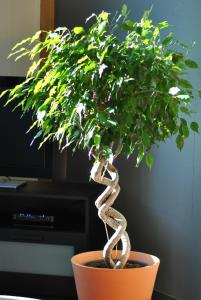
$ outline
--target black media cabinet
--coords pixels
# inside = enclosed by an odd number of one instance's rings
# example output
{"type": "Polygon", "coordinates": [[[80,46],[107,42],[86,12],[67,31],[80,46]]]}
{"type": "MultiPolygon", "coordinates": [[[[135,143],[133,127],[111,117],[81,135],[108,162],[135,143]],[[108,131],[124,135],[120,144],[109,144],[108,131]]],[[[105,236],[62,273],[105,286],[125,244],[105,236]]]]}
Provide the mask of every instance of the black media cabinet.
{"type": "MultiPolygon", "coordinates": [[[[48,269],[51,264],[51,255],[54,255],[55,247],[57,252],[61,249],[65,254],[65,246],[73,251],[73,253],[103,248],[105,236],[104,227],[97,216],[97,211],[94,204],[96,198],[100,193],[103,188],[93,184],[39,182],[30,182],[16,190],[6,189],[0,189],[0,294],[7,294],[42,298],[49,297],[74,299],[75,295],[74,279],[72,275],[58,274],[51,273],[40,271],[40,272],[29,270],[23,271],[23,264],[27,264],[32,254],[35,258],[35,247],[40,250],[37,255],[41,254],[41,264],[46,264],[48,269]],[[48,249],[47,256],[44,251],[45,246],[48,249]],[[49,254],[49,263],[44,262],[47,258],[49,254]],[[17,252],[19,254],[17,258],[14,257],[17,252]]],[[[40,267],[40,262],[33,261],[32,266],[35,271],[40,267]]],[[[68,257],[68,267],[70,264],[70,258],[68,257]]]]}

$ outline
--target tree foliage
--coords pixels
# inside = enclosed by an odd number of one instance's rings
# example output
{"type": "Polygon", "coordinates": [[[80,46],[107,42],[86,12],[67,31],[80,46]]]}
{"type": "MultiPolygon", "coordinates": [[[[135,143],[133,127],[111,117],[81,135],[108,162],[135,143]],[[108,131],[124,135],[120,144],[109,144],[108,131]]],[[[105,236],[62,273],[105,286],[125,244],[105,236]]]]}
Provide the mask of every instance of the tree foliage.
{"type": "Polygon", "coordinates": [[[193,96],[193,85],[186,79],[190,69],[197,68],[197,63],[189,59],[185,53],[187,47],[175,39],[173,33],[165,34],[169,25],[167,21],[155,23],[150,19],[150,10],[145,12],[140,21],[131,20],[127,11],[127,6],[123,5],[122,10],[112,18],[109,13],[104,11],[98,15],[93,14],[87,20],[87,28],[76,27],[71,30],[61,27],[46,33],[45,39],[41,41],[41,31],[37,32],[34,36],[20,42],[14,47],[11,55],[18,59],[24,56],[28,56],[32,63],[27,73],[26,80],[8,92],[8,99],[7,104],[16,100],[16,107],[20,107],[24,113],[31,110],[35,118],[32,127],[38,128],[34,139],[41,137],[41,144],[48,140],[58,140],[62,148],[74,143],[74,148],[88,149],[90,152],[95,151],[98,158],[104,157],[109,158],[122,150],[128,158],[135,151],[137,155],[137,166],[146,154],[147,167],[152,167],[153,159],[149,151],[153,145],[165,140],[175,134],[177,147],[181,150],[184,144],[184,140],[189,136],[189,130],[198,131],[198,125],[195,121],[189,124],[187,120],[192,113],[190,106],[193,96]],[[48,54],[46,60],[40,55],[44,52],[48,54]]]}

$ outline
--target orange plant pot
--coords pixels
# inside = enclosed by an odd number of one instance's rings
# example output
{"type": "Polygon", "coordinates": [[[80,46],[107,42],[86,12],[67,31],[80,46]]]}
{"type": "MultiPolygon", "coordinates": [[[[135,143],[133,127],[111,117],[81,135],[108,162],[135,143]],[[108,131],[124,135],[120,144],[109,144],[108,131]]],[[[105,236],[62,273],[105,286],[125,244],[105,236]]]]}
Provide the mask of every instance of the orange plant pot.
{"type": "Polygon", "coordinates": [[[118,269],[96,268],[85,266],[86,263],[102,259],[102,251],[93,251],[79,254],[72,257],[72,263],[78,297],[79,300],[151,300],[156,277],[160,261],[157,257],[143,253],[131,251],[130,260],[138,261],[147,264],[144,267],[128,269],[118,269]]]}

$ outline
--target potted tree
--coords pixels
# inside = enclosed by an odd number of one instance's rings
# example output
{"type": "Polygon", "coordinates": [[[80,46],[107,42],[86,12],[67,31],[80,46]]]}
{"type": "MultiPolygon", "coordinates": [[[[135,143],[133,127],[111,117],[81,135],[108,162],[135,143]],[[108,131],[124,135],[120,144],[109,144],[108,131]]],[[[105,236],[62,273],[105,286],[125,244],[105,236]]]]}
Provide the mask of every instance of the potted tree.
{"type": "Polygon", "coordinates": [[[40,40],[41,32],[37,32],[34,36],[22,41],[15,46],[11,55],[17,55],[17,59],[26,55],[33,61],[28,71],[25,81],[14,88],[1,94],[9,93],[7,104],[17,100],[16,108],[20,107],[24,113],[31,110],[35,118],[32,127],[38,128],[34,139],[41,138],[41,145],[48,140],[58,140],[61,150],[73,143],[75,149],[88,149],[89,157],[95,160],[91,172],[91,179],[107,187],[96,201],[99,216],[105,225],[111,227],[114,232],[107,242],[103,250],[76,255],[72,260],[78,292],[79,300],[93,300],[130,299],[145,300],[151,299],[154,284],[159,263],[159,259],[151,255],[130,251],[130,243],[126,228],[126,219],[116,210],[112,206],[120,191],[118,171],[113,164],[114,159],[122,152],[128,157],[135,153],[137,167],[144,158],[149,169],[153,166],[153,158],[150,152],[151,147],[171,137],[176,135],[176,144],[180,151],[183,147],[185,139],[189,136],[189,128],[198,133],[198,124],[194,122],[188,123],[189,117],[192,113],[190,106],[193,95],[193,87],[186,77],[189,68],[197,68],[197,64],[186,57],[187,47],[175,39],[172,33],[162,37],[160,32],[168,27],[168,21],[154,23],[149,16],[151,10],[145,12],[141,20],[137,22],[129,18],[127,6],[123,5],[121,12],[117,14],[111,19],[110,14],[104,11],[98,15],[94,14],[87,19],[87,29],[76,27],[71,31],[66,28],[58,28],[52,32],[47,32],[44,40],[40,40]],[[120,240],[122,245],[121,250],[115,250],[116,246],[120,240]],[[43,52],[47,53],[47,57],[40,56],[43,52]],[[103,256],[105,262],[100,262],[103,256]]]}

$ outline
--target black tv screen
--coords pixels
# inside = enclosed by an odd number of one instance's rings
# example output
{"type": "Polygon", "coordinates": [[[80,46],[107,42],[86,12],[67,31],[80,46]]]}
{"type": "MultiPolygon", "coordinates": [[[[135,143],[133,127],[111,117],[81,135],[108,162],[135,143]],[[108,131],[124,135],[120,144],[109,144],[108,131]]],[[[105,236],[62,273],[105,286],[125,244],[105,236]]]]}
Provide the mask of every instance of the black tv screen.
{"type": "MultiPolygon", "coordinates": [[[[6,100],[6,96],[0,100],[0,176],[18,177],[51,178],[52,168],[52,145],[47,145],[47,144],[40,149],[38,149],[39,143],[34,142],[32,146],[30,145],[33,139],[35,133],[32,131],[26,134],[33,121],[31,113],[22,117],[22,112],[18,109],[12,112],[15,105],[13,104],[4,107],[6,100]]],[[[0,94],[4,89],[12,88],[24,80],[22,77],[6,76],[0,76],[0,94]]]]}

